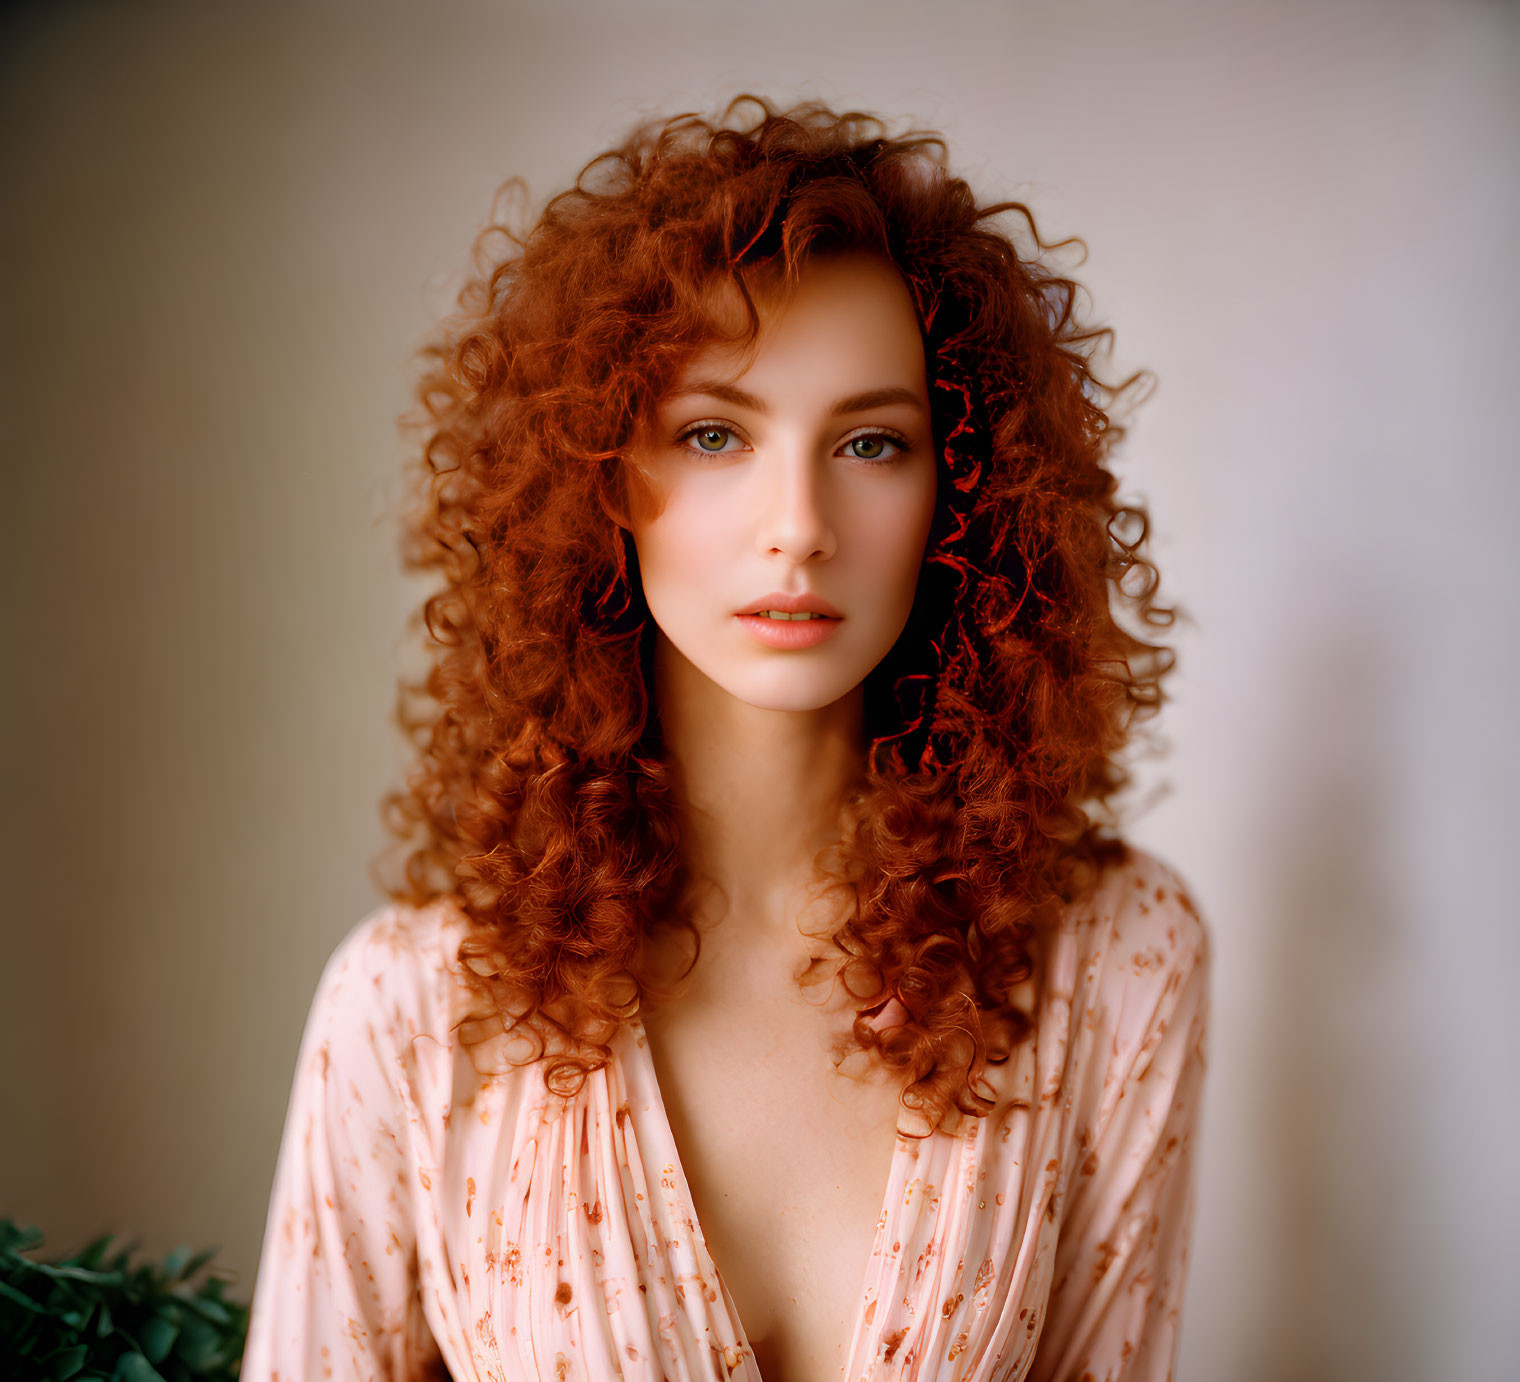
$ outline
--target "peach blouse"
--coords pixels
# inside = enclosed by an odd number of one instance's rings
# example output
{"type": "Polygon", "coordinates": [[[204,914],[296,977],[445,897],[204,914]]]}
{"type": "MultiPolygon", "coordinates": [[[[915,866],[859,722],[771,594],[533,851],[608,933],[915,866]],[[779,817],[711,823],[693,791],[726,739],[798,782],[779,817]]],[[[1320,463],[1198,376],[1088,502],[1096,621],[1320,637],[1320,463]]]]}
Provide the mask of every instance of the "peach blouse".
{"type": "MultiPolygon", "coordinates": [[[[467,1382],[759,1379],[746,1333],[703,1240],[641,1027],[632,1023],[613,1043],[613,1059],[571,1098],[548,1095],[539,1069],[470,1056],[449,1031],[469,999],[454,956],[465,918],[441,905],[418,910],[388,905],[362,920],[336,948],[321,977],[302,1042],[275,1175],[242,1372],[245,1382],[439,1378],[467,1382]]],[[[1001,1099],[992,1114],[918,1141],[899,1134],[849,1349],[845,1382],[1114,1382],[1157,1382],[1173,1376],[1186,1271],[1209,1000],[1210,936],[1177,876],[1152,856],[1133,850],[1084,903],[1067,909],[1040,968],[1035,1032],[996,1073],[1001,1099]]]]}

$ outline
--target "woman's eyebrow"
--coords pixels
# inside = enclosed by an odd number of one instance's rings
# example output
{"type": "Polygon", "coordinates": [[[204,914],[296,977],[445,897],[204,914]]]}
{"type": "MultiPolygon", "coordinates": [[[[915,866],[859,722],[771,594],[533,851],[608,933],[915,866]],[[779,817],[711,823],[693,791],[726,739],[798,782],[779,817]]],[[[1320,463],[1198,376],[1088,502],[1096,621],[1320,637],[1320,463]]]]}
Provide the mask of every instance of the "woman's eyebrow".
{"type": "MultiPolygon", "coordinates": [[[[871,410],[892,404],[907,404],[923,412],[924,405],[917,393],[905,387],[892,386],[845,397],[837,401],[830,411],[835,416],[871,410]]],[[[733,385],[720,381],[711,380],[695,382],[670,394],[671,399],[699,394],[767,416],[770,410],[761,399],[733,385]]]]}

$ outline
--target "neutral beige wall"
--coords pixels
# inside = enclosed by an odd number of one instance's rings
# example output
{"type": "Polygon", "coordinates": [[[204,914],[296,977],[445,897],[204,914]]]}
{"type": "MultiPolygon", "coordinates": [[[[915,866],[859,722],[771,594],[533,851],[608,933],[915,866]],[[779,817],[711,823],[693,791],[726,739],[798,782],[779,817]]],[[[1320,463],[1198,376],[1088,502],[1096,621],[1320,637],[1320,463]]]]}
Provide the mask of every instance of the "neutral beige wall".
{"type": "Polygon", "coordinates": [[[1119,328],[1119,365],[1149,365],[1161,380],[1123,455],[1125,483],[1152,503],[1165,589],[1189,606],[1165,797],[1134,830],[1189,878],[1216,928],[1216,1018],[1182,1377],[1243,1382],[1499,1377],[1518,1354],[1513,985],[1520,966],[1507,860],[1516,823],[1516,437],[1517,11],[1496,5],[762,4],[35,5],[0,20],[4,236],[5,924],[0,1212],[41,1225],[59,1250],[105,1228],[141,1235],[148,1250],[217,1243],[250,1290],[299,1031],[323,959],[375,900],[364,867],[381,838],[373,805],[401,761],[387,718],[410,588],[396,575],[391,528],[412,349],[446,305],[496,184],[518,172],[543,196],[645,112],[702,109],[744,88],[851,103],[938,126],[983,194],[1028,197],[1051,230],[1085,235],[1096,311],[1119,328]]]}

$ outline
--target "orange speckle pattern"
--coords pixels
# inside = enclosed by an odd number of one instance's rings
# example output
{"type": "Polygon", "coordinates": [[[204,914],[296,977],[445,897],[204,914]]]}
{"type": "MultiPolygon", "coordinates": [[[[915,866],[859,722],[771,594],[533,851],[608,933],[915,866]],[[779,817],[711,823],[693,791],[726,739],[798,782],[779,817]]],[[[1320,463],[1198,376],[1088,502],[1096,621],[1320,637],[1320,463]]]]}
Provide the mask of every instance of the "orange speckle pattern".
{"type": "MultiPolygon", "coordinates": [[[[304,1377],[450,1382],[547,1377],[572,1382],[682,1378],[760,1382],[753,1347],[707,1248],[640,1025],[632,1022],[613,1041],[613,1059],[571,1098],[547,1093],[539,1069],[492,1061],[490,1043],[468,1052],[451,1039],[451,1025],[471,998],[451,966],[464,918],[442,904],[425,910],[388,906],[365,918],[335,950],[321,977],[301,1045],[275,1176],[242,1373],[245,1382],[304,1377]]],[[[1165,1382],[1175,1364],[1193,1209],[1193,1169],[1205,1066],[1210,964],[1209,932],[1180,879],[1155,858],[1133,849],[1086,901],[1070,907],[1042,951],[1034,1035],[988,1075],[999,1102],[991,1115],[921,1139],[899,1136],[846,1357],[845,1382],[1165,1382]]]]}

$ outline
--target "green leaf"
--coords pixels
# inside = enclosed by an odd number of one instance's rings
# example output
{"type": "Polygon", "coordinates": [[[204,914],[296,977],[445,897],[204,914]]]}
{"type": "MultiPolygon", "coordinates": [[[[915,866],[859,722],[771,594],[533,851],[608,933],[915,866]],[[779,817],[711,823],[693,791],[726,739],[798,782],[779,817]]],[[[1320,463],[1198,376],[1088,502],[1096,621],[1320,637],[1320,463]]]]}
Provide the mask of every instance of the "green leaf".
{"type": "Polygon", "coordinates": [[[50,1375],[54,1382],[60,1382],[73,1377],[82,1370],[88,1359],[88,1348],[82,1345],[66,1349],[54,1355],[50,1361],[51,1370],[50,1375]]]}
{"type": "Polygon", "coordinates": [[[79,1265],[92,1269],[99,1267],[106,1251],[113,1239],[113,1235],[105,1233],[87,1246],[78,1259],[79,1265]]]}
{"type": "Polygon", "coordinates": [[[225,1298],[227,1272],[212,1269],[198,1291],[189,1281],[207,1267],[218,1249],[193,1253],[180,1246],[164,1260],[131,1264],[136,1242],[120,1248],[114,1235],[102,1235],[76,1255],[43,1263],[18,1256],[16,1245],[36,1246],[42,1242],[42,1234],[0,1217],[0,1379],[25,1377],[30,1382],[179,1382],[234,1382],[245,1346],[250,1310],[246,1302],[225,1298]]]}
{"type": "Polygon", "coordinates": [[[42,1306],[4,1281],[0,1281],[0,1298],[9,1300],[14,1304],[40,1314],[50,1313],[42,1306]]]}
{"type": "Polygon", "coordinates": [[[204,1249],[193,1256],[185,1265],[179,1275],[183,1279],[187,1280],[193,1278],[215,1255],[220,1249],[219,1245],[204,1249]]]}
{"type": "Polygon", "coordinates": [[[166,1382],[163,1377],[141,1353],[130,1352],[120,1356],[110,1382],[166,1382]]]}
{"type": "Polygon", "coordinates": [[[102,1272],[64,1265],[56,1265],[41,1263],[27,1263],[26,1265],[41,1273],[60,1281],[78,1281],[104,1285],[122,1285],[123,1279],[119,1272],[115,1271],[102,1272]]]}
{"type": "Polygon", "coordinates": [[[231,1317],[228,1310],[216,1300],[198,1299],[193,1302],[193,1307],[205,1318],[217,1324],[224,1325],[230,1323],[231,1317]]]}
{"type": "Polygon", "coordinates": [[[142,1350],[149,1360],[156,1365],[162,1363],[169,1354],[180,1331],[180,1325],[164,1313],[160,1313],[145,1324],[140,1333],[140,1342],[142,1350]]]}
{"type": "Polygon", "coordinates": [[[186,1316],[183,1322],[175,1357],[193,1372],[205,1371],[215,1364],[221,1351],[221,1337],[218,1331],[203,1319],[193,1314],[186,1316]]]}
{"type": "Polygon", "coordinates": [[[44,1236],[38,1227],[21,1228],[8,1219],[0,1223],[0,1250],[19,1252],[26,1251],[44,1243],[44,1236]]]}

